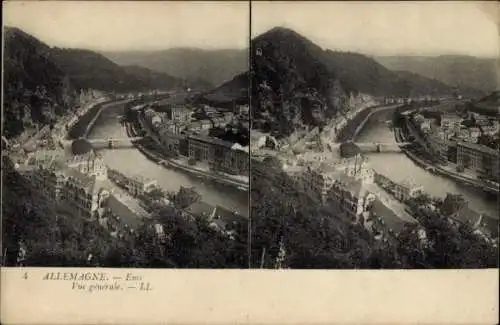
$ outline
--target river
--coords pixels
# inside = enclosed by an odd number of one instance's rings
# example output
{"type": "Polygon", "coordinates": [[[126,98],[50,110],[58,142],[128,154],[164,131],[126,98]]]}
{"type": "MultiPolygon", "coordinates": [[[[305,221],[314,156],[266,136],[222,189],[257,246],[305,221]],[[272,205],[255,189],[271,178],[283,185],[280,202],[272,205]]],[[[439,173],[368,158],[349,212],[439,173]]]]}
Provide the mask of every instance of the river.
{"type": "MultiPolygon", "coordinates": [[[[424,186],[424,190],[432,196],[444,198],[448,193],[460,194],[469,201],[469,207],[479,212],[487,214],[492,217],[498,219],[499,211],[497,199],[492,194],[487,194],[477,189],[466,186],[446,177],[434,174],[422,168],[417,165],[403,153],[374,153],[372,154],[367,154],[370,166],[378,172],[387,176],[396,182],[400,182],[408,178],[424,186]]],[[[373,114],[367,122],[356,138],[356,141],[363,142],[396,142],[393,133],[384,121],[392,119],[393,110],[389,110],[373,114]]]]}
{"type": "MultiPolygon", "coordinates": [[[[173,169],[168,169],[149,160],[140,152],[134,148],[129,148],[125,149],[104,149],[100,151],[106,164],[111,168],[115,169],[127,175],[139,174],[145,177],[157,180],[158,184],[165,190],[174,192],[178,191],[181,186],[186,187],[195,187],[198,192],[202,195],[202,200],[212,205],[218,205],[237,212],[241,215],[247,217],[249,213],[248,192],[240,191],[233,187],[212,183],[181,172],[173,169]]],[[[88,138],[122,138],[127,137],[125,127],[121,125],[118,117],[123,114],[123,105],[113,105],[104,109],[96,121],[95,125],[89,134],[88,138]]]]}

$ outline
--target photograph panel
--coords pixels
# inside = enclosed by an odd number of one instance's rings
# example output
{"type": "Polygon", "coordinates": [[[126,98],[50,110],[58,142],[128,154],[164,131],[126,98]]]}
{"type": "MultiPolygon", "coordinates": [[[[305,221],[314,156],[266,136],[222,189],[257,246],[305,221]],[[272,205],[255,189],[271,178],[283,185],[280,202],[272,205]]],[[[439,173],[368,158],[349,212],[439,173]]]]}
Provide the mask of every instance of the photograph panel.
{"type": "Polygon", "coordinates": [[[259,268],[386,269],[479,268],[498,267],[499,129],[500,120],[498,59],[499,55],[498,28],[492,9],[499,8],[484,3],[348,2],[258,2],[252,3],[251,50],[251,107],[252,119],[251,140],[251,174],[252,266],[259,268]]]}
{"type": "Polygon", "coordinates": [[[240,85],[248,68],[249,13],[248,2],[9,2],[4,7],[4,98],[2,114],[2,264],[6,266],[38,266],[176,268],[247,268],[247,251],[249,204],[249,137],[248,90],[240,85]]]}

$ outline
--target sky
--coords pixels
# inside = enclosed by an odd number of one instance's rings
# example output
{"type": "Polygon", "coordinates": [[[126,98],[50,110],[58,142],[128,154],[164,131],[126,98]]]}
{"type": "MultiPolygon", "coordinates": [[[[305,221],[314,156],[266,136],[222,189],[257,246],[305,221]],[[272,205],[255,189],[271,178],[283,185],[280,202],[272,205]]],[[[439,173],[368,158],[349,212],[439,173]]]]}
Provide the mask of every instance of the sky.
{"type": "Polygon", "coordinates": [[[462,2],[379,2],[375,3],[361,2],[252,2],[252,38],[276,26],[288,27],[301,34],[325,49],[357,52],[373,55],[427,55],[460,54],[484,57],[499,57],[499,23],[500,6],[494,2],[486,3],[462,2]]]}
{"type": "MultiPolygon", "coordinates": [[[[335,50],[350,51],[373,55],[427,55],[462,54],[486,57],[499,57],[499,24],[500,7],[495,3],[447,2],[349,2],[256,2],[252,2],[252,37],[276,26],[288,27],[298,32],[324,48],[335,50]]],[[[118,2],[77,1],[73,2],[25,2],[17,1],[4,3],[3,18],[5,25],[18,27],[52,46],[82,48],[103,51],[168,49],[174,47],[196,47],[209,49],[232,48],[248,48],[249,7],[247,2],[118,2]]]]}
{"type": "Polygon", "coordinates": [[[174,47],[193,47],[210,49],[233,48],[248,48],[249,26],[249,4],[245,2],[147,2],[143,1],[133,2],[85,2],[81,1],[67,2],[43,2],[35,1],[19,2],[3,2],[3,24],[19,28],[51,46],[74,48],[81,48],[104,51],[168,49],[174,47]]]}

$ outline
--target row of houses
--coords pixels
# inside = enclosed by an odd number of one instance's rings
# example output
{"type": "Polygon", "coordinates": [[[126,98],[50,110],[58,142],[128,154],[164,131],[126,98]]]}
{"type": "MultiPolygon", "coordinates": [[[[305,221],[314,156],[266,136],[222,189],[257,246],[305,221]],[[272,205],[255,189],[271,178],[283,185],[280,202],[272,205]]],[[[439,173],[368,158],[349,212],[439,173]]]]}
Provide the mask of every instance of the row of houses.
{"type": "Polygon", "coordinates": [[[287,166],[285,170],[296,182],[300,189],[317,197],[321,198],[322,203],[329,206],[336,211],[340,211],[346,219],[354,224],[361,224],[369,231],[374,233],[375,237],[380,239],[385,238],[390,234],[395,237],[408,223],[415,222],[401,219],[378,195],[378,190],[375,184],[377,175],[372,168],[367,168],[363,159],[359,155],[349,159],[345,159],[340,163],[328,164],[324,162],[311,166],[302,167],[298,166],[287,166]]]}
{"type": "Polygon", "coordinates": [[[101,157],[93,153],[84,155],[76,156],[67,159],[57,150],[47,151],[43,150],[37,152],[31,156],[27,164],[18,166],[18,172],[26,178],[33,184],[34,188],[47,197],[49,200],[66,208],[73,213],[89,219],[94,217],[103,206],[103,202],[109,197],[111,185],[107,179],[107,168],[101,157]]]}
{"type": "Polygon", "coordinates": [[[157,181],[152,179],[146,178],[140,175],[135,175],[131,177],[127,176],[120,172],[116,170],[112,169],[108,169],[108,178],[114,182],[126,188],[129,193],[135,196],[143,195],[152,191],[158,186],[157,181]]]}
{"type": "Polygon", "coordinates": [[[167,117],[163,119],[161,123],[153,125],[153,118],[159,114],[151,110],[145,112],[146,123],[150,123],[157,135],[159,140],[167,154],[175,157],[180,156],[186,157],[195,162],[207,163],[213,170],[238,175],[248,175],[249,171],[249,150],[248,146],[243,147],[239,144],[223,140],[203,134],[199,131],[204,130],[208,130],[214,127],[221,127],[226,126],[227,122],[224,118],[214,118],[211,120],[203,120],[193,121],[188,124],[184,124],[176,120],[172,120],[167,117]]]}
{"type": "Polygon", "coordinates": [[[249,163],[249,150],[248,146],[244,147],[236,143],[221,140],[217,138],[202,135],[190,134],[176,134],[166,131],[160,131],[159,136],[161,143],[168,154],[172,156],[183,156],[193,160],[193,161],[207,163],[215,170],[232,174],[248,175],[249,163]]]}
{"type": "Polygon", "coordinates": [[[500,153],[496,150],[487,146],[453,138],[448,139],[445,135],[437,133],[432,133],[427,138],[430,147],[439,155],[442,160],[450,162],[462,167],[465,170],[470,171],[482,176],[492,179],[496,181],[500,181],[500,172],[499,168],[500,160],[500,153]]]}
{"type": "MultiPolygon", "coordinates": [[[[464,170],[470,171],[482,176],[498,181],[500,180],[499,167],[499,158],[500,156],[499,151],[476,142],[481,134],[485,134],[483,127],[491,127],[494,132],[498,132],[498,122],[493,123],[488,119],[477,114],[473,115],[474,125],[469,127],[463,125],[463,118],[455,114],[442,114],[439,127],[435,119],[426,119],[417,114],[414,118],[419,125],[424,134],[427,143],[430,149],[444,161],[450,162],[458,165],[464,168],[464,170]]],[[[487,134],[491,134],[490,130],[487,134]]]]}
{"type": "Polygon", "coordinates": [[[390,192],[396,199],[403,202],[409,199],[414,198],[424,192],[424,189],[422,185],[417,184],[411,180],[406,180],[400,183],[395,182],[386,176],[379,173],[375,173],[375,177],[374,179],[375,183],[385,190],[390,192]]]}

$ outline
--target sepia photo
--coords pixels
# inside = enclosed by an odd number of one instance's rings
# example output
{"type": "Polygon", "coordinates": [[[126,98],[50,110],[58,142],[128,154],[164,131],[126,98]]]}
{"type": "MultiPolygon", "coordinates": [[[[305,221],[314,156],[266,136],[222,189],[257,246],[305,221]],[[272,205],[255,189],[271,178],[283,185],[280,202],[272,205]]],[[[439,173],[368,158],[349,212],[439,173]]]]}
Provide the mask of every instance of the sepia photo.
{"type": "Polygon", "coordinates": [[[251,178],[252,262],[254,267],[275,268],[391,268],[479,268],[498,267],[498,256],[500,105],[498,57],[499,53],[498,30],[492,15],[481,4],[409,3],[282,2],[256,2],[252,4],[251,78],[251,178]],[[453,7],[453,14],[443,13],[453,7]]]}
{"type": "Polygon", "coordinates": [[[186,268],[241,268],[247,266],[247,236],[249,173],[249,124],[248,89],[225,85],[238,74],[248,69],[248,3],[219,4],[182,2],[141,4],[132,2],[73,2],[21,3],[11,2],[6,5],[7,13],[4,30],[4,93],[2,141],[3,177],[3,264],[9,266],[139,267],[186,268]],[[192,23],[192,15],[206,17],[202,27],[192,23]],[[175,14],[176,20],[164,20],[167,14],[175,14]],[[39,12],[35,21],[27,13],[39,12]],[[62,20],[54,20],[52,14],[62,15],[62,20]],[[216,13],[221,19],[208,19],[216,13]]]}
{"type": "Polygon", "coordinates": [[[297,324],[498,323],[500,146],[500,7],[496,2],[338,1],[8,1],[3,4],[2,47],[2,129],[0,287],[1,324],[131,323],[245,324],[258,323],[297,324]]]}

